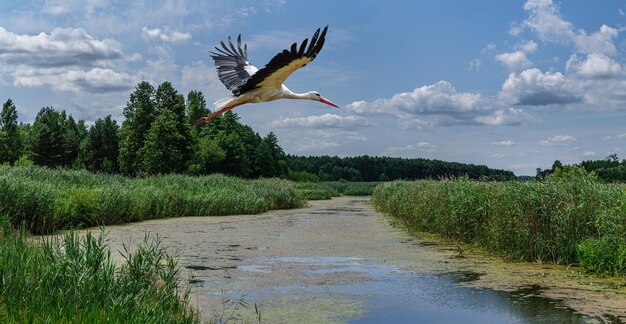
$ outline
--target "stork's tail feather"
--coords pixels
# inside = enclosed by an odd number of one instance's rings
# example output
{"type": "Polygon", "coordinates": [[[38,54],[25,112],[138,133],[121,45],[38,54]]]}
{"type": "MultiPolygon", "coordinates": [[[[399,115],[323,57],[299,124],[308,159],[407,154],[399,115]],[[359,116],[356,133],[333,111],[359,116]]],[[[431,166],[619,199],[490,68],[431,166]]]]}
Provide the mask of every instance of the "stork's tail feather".
{"type": "Polygon", "coordinates": [[[232,101],[236,98],[226,98],[218,101],[214,103],[216,111],[210,115],[199,119],[193,124],[197,126],[198,126],[203,124],[207,122],[217,116],[222,114],[223,113],[240,105],[244,103],[232,104],[232,101]]]}
{"type": "Polygon", "coordinates": [[[235,98],[229,97],[228,98],[224,98],[214,102],[214,107],[216,111],[218,111],[227,106],[227,105],[230,101],[234,99],[235,98]]]}

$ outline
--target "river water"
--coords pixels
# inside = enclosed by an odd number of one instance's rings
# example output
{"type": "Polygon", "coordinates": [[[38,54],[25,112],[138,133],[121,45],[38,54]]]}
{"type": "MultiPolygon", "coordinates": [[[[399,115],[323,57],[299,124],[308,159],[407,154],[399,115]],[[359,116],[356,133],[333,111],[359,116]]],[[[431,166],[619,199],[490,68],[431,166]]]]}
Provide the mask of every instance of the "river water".
{"type": "Polygon", "coordinates": [[[163,244],[177,254],[182,273],[191,288],[191,301],[204,318],[219,322],[257,321],[259,315],[263,323],[599,323],[604,320],[622,324],[626,318],[626,293],[621,286],[598,289],[585,275],[566,269],[529,264],[510,264],[479,256],[460,256],[454,248],[413,237],[390,225],[389,219],[373,210],[366,198],[344,197],[326,201],[312,202],[308,208],[270,212],[265,214],[221,217],[190,217],[151,221],[107,228],[107,237],[113,250],[121,250],[121,243],[133,245],[141,240],[146,233],[159,234],[163,244]]]}

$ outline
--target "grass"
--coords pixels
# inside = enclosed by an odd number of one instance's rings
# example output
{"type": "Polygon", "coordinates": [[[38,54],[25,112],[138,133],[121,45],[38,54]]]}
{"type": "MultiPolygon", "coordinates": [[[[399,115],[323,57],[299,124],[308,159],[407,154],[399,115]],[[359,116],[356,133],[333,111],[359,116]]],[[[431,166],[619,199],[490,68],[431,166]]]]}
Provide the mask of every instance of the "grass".
{"type": "Polygon", "coordinates": [[[312,182],[296,183],[296,189],[308,200],[325,200],[342,195],[351,196],[367,196],[372,195],[377,183],[363,182],[341,182],[312,182]]]}
{"type": "Polygon", "coordinates": [[[536,261],[563,264],[580,264],[590,271],[626,276],[626,192],[617,185],[599,183],[590,177],[579,177],[522,182],[478,182],[465,179],[440,181],[399,181],[380,184],[374,191],[373,202],[377,208],[396,217],[410,229],[435,234],[455,241],[473,245],[514,260],[536,261]]]}
{"type": "Polygon", "coordinates": [[[189,305],[188,290],[180,286],[179,269],[175,260],[160,247],[159,239],[147,237],[134,253],[124,252],[125,262],[119,266],[115,265],[102,236],[97,238],[89,234],[81,238],[76,233],[67,233],[60,237],[49,239],[40,244],[26,238],[23,231],[8,230],[5,225],[4,230],[0,235],[0,323],[71,323],[196,323],[200,321],[189,305]]]}
{"type": "Polygon", "coordinates": [[[11,167],[1,166],[0,171],[0,214],[9,215],[13,227],[25,226],[32,234],[45,234],[60,229],[125,223],[151,219],[194,215],[199,216],[208,216],[242,214],[254,214],[273,209],[283,209],[299,207],[304,204],[304,199],[290,181],[275,179],[246,180],[220,175],[213,175],[205,177],[194,177],[179,175],[156,176],[143,179],[136,179],[113,175],[93,174],[83,170],[77,171],[53,170],[35,167],[11,167]]]}

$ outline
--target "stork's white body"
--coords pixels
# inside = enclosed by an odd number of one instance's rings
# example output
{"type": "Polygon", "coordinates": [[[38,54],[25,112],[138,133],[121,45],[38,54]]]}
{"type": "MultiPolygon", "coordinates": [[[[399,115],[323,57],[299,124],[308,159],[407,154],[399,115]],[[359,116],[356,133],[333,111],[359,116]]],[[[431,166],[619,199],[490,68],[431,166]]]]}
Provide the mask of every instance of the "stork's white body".
{"type": "Polygon", "coordinates": [[[320,28],[315,32],[308,47],[308,39],[304,40],[298,49],[297,43],[293,43],[290,50],[285,49],[274,57],[263,69],[259,70],[247,61],[247,45],[241,46],[241,35],[237,40],[237,47],[234,46],[230,37],[228,39],[228,45],[221,41],[222,48],[216,47],[218,53],[212,52],[218,71],[218,76],[227,88],[233,92],[234,97],[225,99],[215,102],[216,112],[200,119],[195,124],[200,125],[221,114],[242,104],[268,102],[280,99],[301,99],[319,101],[337,108],[339,107],[315,91],[304,93],[295,93],[289,90],[283,83],[293,72],[303,67],[314,59],[323,46],[328,25],[320,34],[320,28]]]}
{"type": "Polygon", "coordinates": [[[227,98],[214,103],[216,110],[220,110],[230,106],[236,106],[248,103],[255,103],[268,102],[280,99],[304,99],[315,100],[312,96],[307,93],[301,94],[295,93],[289,90],[284,84],[279,87],[264,87],[255,89],[247,92],[237,97],[227,98]]]}

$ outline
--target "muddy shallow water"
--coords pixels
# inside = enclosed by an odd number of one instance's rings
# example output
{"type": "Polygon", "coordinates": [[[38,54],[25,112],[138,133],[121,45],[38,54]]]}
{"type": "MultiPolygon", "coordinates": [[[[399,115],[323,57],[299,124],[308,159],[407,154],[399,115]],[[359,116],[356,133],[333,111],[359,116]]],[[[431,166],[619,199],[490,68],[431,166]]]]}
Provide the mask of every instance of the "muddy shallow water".
{"type": "Polygon", "coordinates": [[[176,251],[181,268],[192,289],[191,300],[205,319],[212,318],[226,320],[234,309],[237,316],[251,321],[256,318],[254,303],[260,311],[263,323],[329,323],[434,322],[579,323],[608,321],[614,323],[626,323],[626,281],[614,279],[602,279],[584,274],[578,269],[559,266],[524,263],[506,263],[499,259],[467,253],[460,256],[457,248],[412,236],[390,225],[388,217],[376,212],[363,197],[341,197],[328,201],[313,201],[308,208],[268,212],[264,214],[220,217],[190,217],[150,221],[106,228],[107,238],[114,251],[122,249],[122,243],[139,243],[147,232],[160,234],[164,246],[176,251]],[[242,296],[252,306],[248,309],[234,306],[242,296]]]}

